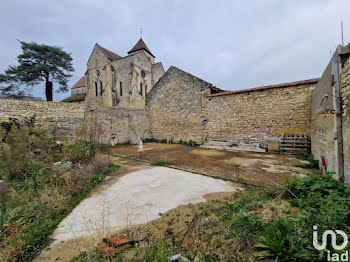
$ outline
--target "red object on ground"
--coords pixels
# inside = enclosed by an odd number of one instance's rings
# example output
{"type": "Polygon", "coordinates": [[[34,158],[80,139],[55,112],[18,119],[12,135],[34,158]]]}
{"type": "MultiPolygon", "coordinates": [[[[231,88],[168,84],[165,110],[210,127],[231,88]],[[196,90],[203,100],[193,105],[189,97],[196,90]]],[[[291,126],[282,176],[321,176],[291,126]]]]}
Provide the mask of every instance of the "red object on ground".
{"type": "Polygon", "coordinates": [[[322,155],[321,158],[321,166],[325,167],[326,165],[325,157],[322,155]]]}
{"type": "Polygon", "coordinates": [[[116,251],[115,248],[110,246],[106,244],[101,244],[101,245],[96,247],[97,252],[98,252],[103,255],[105,255],[109,257],[113,257],[114,256],[116,251]]]}
{"type": "Polygon", "coordinates": [[[321,160],[321,166],[322,174],[323,176],[326,172],[326,161],[324,155],[322,155],[320,156],[321,160]]]}
{"type": "Polygon", "coordinates": [[[103,241],[108,244],[114,247],[118,247],[127,244],[133,244],[134,242],[134,240],[133,239],[123,235],[121,236],[106,238],[104,238],[103,241]]]}
{"type": "Polygon", "coordinates": [[[61,159],[64,161],[69,161],[70,159],[70,157],[69,156],[65,156],[61,159]]]}

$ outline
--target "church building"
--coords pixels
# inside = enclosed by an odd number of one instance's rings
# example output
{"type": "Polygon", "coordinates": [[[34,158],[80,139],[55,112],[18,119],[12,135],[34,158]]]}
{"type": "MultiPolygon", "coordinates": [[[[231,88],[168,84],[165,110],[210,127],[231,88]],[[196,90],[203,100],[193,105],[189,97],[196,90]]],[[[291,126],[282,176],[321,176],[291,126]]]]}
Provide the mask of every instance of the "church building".
{"type": "Polygon", "coordinates": [[[85,74],[71,89],[71,96],[63,100],[62,102],[86,103],[87,107],[91,108],[100,107],[109,107],[131,109],[145,109],[146,95],[152,89],[154,85],[164,74],[164,69],[161,62],[155,63],[155,57],[141,38],[128,53],[129,54],[123,57],[97,44],[96,43],[87,63],[87,70],[85,74]]]}

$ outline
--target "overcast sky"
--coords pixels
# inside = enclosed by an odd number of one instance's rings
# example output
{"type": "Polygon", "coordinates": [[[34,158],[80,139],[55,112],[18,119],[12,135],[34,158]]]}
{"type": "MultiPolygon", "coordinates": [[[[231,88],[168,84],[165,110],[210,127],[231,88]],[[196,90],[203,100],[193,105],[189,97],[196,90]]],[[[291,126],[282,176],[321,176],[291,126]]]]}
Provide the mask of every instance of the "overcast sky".
{"type": "MultiPolygon", "coordinates": [[[[271,0],[221,1],[158,0],[126,1],[108,0],[103,1],[81,0],[1,0],[0,5],[0,70],[1,74],[9,65],[16,65],[16,57],[21,51],[20,46],[16,39],[60,46],[73,55],[75,72],[70,82],[70,87],[85,73],[87,60],[96,41],[102,46],[122,56],[126,55],[140,37],[140,26],[143,30],[143,39],[158,60],[162,62],[166,70],[172,65],[191,73],[223,89],[234,90],[319,77],[330,59],[330,50],[334,50],[341,41],[340,21],[344,21],[344,44],[350,40],[350,0],[295,0],[291,1],[271,0]]],[[[54,100],[58,101],[68,96],[70,93],[54,93],[54,100]]],[[[44,97],[44,83],[41,88],[36,88],[34,95],[44,97]]]]}

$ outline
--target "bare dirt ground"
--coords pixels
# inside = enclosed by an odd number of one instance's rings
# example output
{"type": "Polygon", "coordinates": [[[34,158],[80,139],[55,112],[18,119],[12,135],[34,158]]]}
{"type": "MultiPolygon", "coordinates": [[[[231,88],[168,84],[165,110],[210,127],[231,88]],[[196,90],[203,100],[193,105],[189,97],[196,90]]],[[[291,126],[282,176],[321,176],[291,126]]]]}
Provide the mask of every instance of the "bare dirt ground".
{"type": "MultiPolygon", "coordinates": [[[[165,161],[174,163],[176,166],[205,171],[224,177],[230,177],[234,179],[241,179],[258,184],[265,185],[281,184],[286,180],[294,176],[303,176],[311,171],[303,168],[295,167],[309,162],[299,159],[292,155],[287,155],[267,153],[237,152],[230,152],[205,149],[183,145],[175,144],[145,143],[144,146],[144,151],[141,156],[142,158],[153,161],[165,161]],[[239,165],[239,173],[238,175],[234,165],[239,165]]],[[[118,145],[111,149],[111,153],[140,157],[138,150],[138,145],[118,145]]]]}
{"type": "Polygon", "coordinates": [[[241,186],[229,182],[165,167],[159,167],[128,159],[115,157],[111,160],[122,167],[116,173],[100,185],[69,214],[59,225],[51,237],[54,241],[49,247],[45,249],[35,261],[68,261],[75,256],[84,251],[91,249],[105,237],[109,236],[122,228],[126,228],[131,225],[143,224],[158,218],[164,213],[181,205],[194,204],[206,201],[205,195],[215,192],[234,192],[244,190],[241,186]]]}

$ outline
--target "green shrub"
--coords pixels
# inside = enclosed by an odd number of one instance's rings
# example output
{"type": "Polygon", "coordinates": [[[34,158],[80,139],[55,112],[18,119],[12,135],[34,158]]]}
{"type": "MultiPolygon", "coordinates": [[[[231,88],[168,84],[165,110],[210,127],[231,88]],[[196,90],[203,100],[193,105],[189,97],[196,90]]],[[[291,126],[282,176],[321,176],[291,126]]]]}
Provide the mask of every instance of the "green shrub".
{"type": "Polygon", "coordinates": [[[144,144],[145,143],[159,143],[159,140],[152,138],[146,138],[142,140],[144,144]]]}
{"type": "Polygon", "coordinates": [[[9,118],[9,121],[4,121],[0,123],[0,126],[3,131],[4,131],[3,134],[1,141],[3,141],[6,139],[7,135],[12,129],[13,127],[17,127],[15,128],[19,129],[22,127],[31,127],[33,128],[35,124],[35,116],[34,116],[27,118],[23,118],[22,122],[15,118],[9,118]]]}
{"type": "Polygon", "coordinates": [[[267,258],[273,258],[277,261],[303,261],[310,257],[310,253],[305,250],[304,246],[309,245],[303,239],[299,239],[295,233],[295,226],[292,222],[287,219],[279,219],[271,225],[268,225],[261,236],[259,238],[259,242],[254,246],[262,251],[256,252],[256,257],[260,259],[267,258]]]}
{"type": "Polygon", "coordinates": [[[174,163],[166,161],[159,160],[154,162],[153,161],[153,165],[162,166],[167,166],[175,164],[174,163]]]}
{"type": "Polygon", "coordinates": [[[2,134],[6,133],[3,137],[3,142],[5,143],[0,144],[0,159],[6,166],[9,179],[23,179],[27,175],[27,171],[30,161],[35,160],[46,162],[51,161],[52,157],[52,149],[53,141],[49,136],[47,130],[42,129],[39,127],[34,127],[34,120],[28,120],[23,124],[17,121],[14,121],[9,123],[5,122],[1,123],[2,128],[0,128],[2,134]]]}
{"type": "Polygon", "coordinates": [[[144,256],[145,261],[154,262],[167,262],[169,257],[172,255],[172,249],[169,247],[163,242],[158,243],[154,242],[153,244],[152,242],[150,249],[148,250],[146,250],[146,252],[144,256]]]}
{"type": "Polygon", "coordinates": [[[232,237],[242,237],[240,238],[251,240],[262,233],[264,228],[264,224],[258,216],[254,214],[250,214],[246,215],[240,215],[232,216],[230,222],[231,225],[235,225],[230,229],[230,233],[229,236],[232,237]]]}
{"type": "Polygon", "coordinates": [[[70,144],[68,147],[70,159],[74,162],[78,162],[84,160],[93,156],[93,144],[86,141],[81,140],[74,143],[75,144],[70,144]]]}

